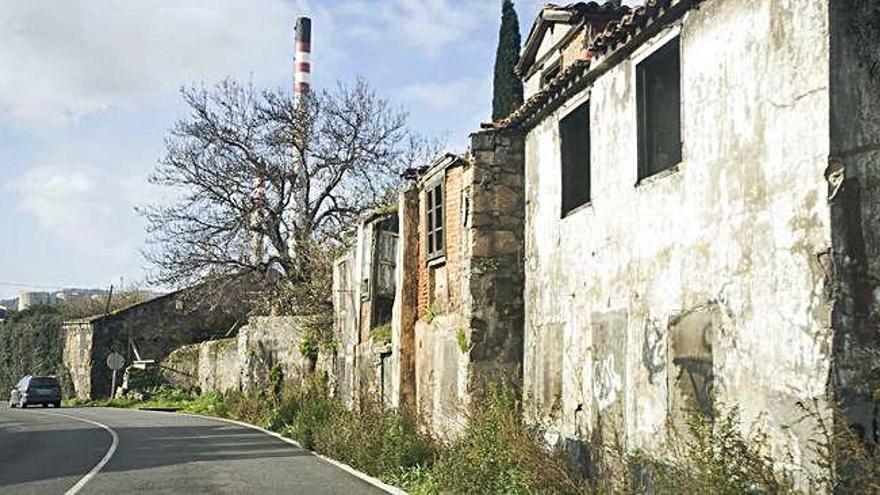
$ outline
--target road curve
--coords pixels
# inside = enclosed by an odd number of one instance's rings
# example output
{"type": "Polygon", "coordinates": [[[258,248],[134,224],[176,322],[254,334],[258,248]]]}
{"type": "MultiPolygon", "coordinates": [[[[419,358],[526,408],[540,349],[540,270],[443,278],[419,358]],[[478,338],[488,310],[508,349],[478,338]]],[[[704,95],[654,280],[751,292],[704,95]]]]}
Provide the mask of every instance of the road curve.
{"type": "Polygon", "coordinates": [[[131,493],[278,493],[329,494],[344,493],[348,495],[384,493],[377,488],[303,450],[256,430],[215,420],[173,414],[103,408],[49,409],[0,409],[0,493],[32,494],[65,494],[105,458],[112,445],[112,434],[96,424],[104,425],[118,435],[118,446],[103,466],[81,487],[80,494],[131,493]]]}

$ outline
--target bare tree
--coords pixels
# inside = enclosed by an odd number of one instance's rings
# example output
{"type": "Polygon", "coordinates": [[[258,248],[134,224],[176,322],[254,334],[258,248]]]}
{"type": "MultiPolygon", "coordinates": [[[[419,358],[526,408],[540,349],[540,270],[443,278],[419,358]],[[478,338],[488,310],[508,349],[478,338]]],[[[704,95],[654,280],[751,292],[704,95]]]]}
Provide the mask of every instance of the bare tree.
{"type": "Polygon", "coordinates": [[[296,105],[285,91],[262,91],[227,80],[210,89],[189,87],[181,92],[190,114],[176,123],[166,141],[166,152],[151,177],[151,182],[172,188],[178,193],[177,201],[167,205],[151,205],[141,210],[147,219],[148,247],[145,256],[156,269],[151,281],[167,286],[181,286],[249,271],[282,273],[282,279],[295,284],[311,284],[312,273],[327,271],[315,266],[316,259],[327,260],[327,251],[339,246],[364,211],[391,202],[402,169],[427,160],[438,147],[414,136],[407,127],[407,115],[376,95],[362,80],[350,86],[340,84],[331,91],[312,92],[296,105]],[[254,259],[252,241],[258,238],[263,254],[254,259]],[[311,256],[319,251],[325,256],[311,256]]]}

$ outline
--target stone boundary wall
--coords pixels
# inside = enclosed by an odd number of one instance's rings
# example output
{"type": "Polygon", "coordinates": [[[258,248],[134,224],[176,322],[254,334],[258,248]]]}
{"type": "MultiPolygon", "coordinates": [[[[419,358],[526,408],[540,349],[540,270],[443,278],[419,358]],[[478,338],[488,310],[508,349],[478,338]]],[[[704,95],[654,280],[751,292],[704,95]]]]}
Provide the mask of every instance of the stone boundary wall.
{"type": "Polygon", "coordinates": [[[93,331],[91,325],[87,323],[67,322],[62,325],[61,331],[63,347],[62,352],[62,360],[65,367],[69,370],[70,376],[77,399],[82,400],[90,400],[92,392],[92,365],[93,331]]]}
{"type": "Polygon", "coordinates": [[[226,391],[237,390],[248,391],[268,382],[270,370],[279,365],[286,379],[301,379],[308,373],[309,364],[298,350],[303,327],[299,319],[292,317],[252,317],[247,325],[240,329],[237,337],[208,341],[179,348],[172,352],[161,364],[164,376],[174,385],[183,388],[203,391],[212,390],[226,391]]]}

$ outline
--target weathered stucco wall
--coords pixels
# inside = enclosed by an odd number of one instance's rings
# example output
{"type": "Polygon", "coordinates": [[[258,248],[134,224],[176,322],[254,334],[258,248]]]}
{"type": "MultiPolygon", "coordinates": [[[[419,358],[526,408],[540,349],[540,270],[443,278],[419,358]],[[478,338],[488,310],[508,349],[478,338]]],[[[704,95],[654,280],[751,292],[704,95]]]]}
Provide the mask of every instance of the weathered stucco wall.
{"type": "Polygon", "coordinates": [[[708,0],[684,17],[681,30],[682,161],[676,170],[638,182],[635,66],[630,56],[531,130],[526,141],[526,250],[525,397],[530,415],[552,430],[584,438],[597,422],[620,433],[628,446],[652,450],[663,446],[667,419],[679,420],[686,400],[704,401],[707,390],[714,389],[722,401],[742,404],[744,421],[772,425],[775,439],[791,448],[797,461],[808,455],[803,425],[785,432],[777,427],[800,419],[797,400],[824,398],[831,350],[830,301],[825,291],[831,231],[824,174],[829,150],[829,67],[827,6],[820,2],[801,2],[796,9],[774,0],[708,0]],[[592,201],[586,206],[561,219],[559,118],[590,98],[592,201]]]}
{"type": "Polygon", "coordinates": [[[297,317],[251,317],[247,326],[240,329],[237,339],[238,358],[241,366],[241,387],[246,391],[251,387],[269,383],[269,373],[272,368],[279,365],[285,379],[301,380],[310,370],[310,363],[301,353],[299,348],[304,326],[297,317]]]}
{"type": "Polygon", "coordinates": [[[285,380],[301,380],[309,372],[309,364],[299,351],[303,325],[298,318],[292,317],[251,317],[246,326],[242,327],[236,337],[207,341],[177,349],[161,362],[164,377],[173,383],[184,388],[225,391],[234,390],[246,391],[265,386],[269,383],[271,370],[278,365],[285,380]]]}
{"type": "Polygon", "coordinates": [[[358,275],[360,271],[357,263],[358,259],[357,255],[358,249],[357,244],[336,261],[334,266],[333,283],[334,330],[339,345],[335,366],[335,373],[337,384],[337,393],[341,400],[351,408],[354,404],[356,385],[355,381],[356,347],[359,341],[359,309],[360,303],[358,275]]]}
{"type": "Polygon", "coordinates": [[[81,400],[87,400],[91,397],[92,373],[92,345],[93,333],[90,325],[86,323],[65,323],[62,327],[62,358],[64,366],[69,370],[76,397],[81,400]]]}
{"type": "Polygon", "coordinates": [[[342,400],[351,408],[358,406],[362,400],[373,401],[390,406],[397,403],[397,381],[392,379],[393,362],[390,345],[392,316],[395,294],[398,235],[398,216],[396,212],[372,212],[360,222],[355,245],[335,262],[333,278],[334,309],[335,315],[334,331],[339,347],[334,357],[334,372],[337,382],[336,390],[342,400]],[[375,332],[378,327],[387,330],[387,336],[375,332]]]}
{"type": "Polygon", "coordinates": [[[241,366],[236,338],[227,338],[182,347],[172,352],[162,363],[164,377],[176,386],[185,389],[206,391],[211,390],[227,391],[241,389],[241,366]]]}

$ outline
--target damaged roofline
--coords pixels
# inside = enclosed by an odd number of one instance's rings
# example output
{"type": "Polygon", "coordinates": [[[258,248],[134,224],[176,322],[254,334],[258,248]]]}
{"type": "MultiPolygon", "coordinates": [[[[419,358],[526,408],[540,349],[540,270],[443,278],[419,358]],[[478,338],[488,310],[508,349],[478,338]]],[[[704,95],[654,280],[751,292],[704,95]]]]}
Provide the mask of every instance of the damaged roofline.
{"type": "Polygon", "coordinates": [[[448,152],[438,158],[430,165],[416,169],[410,169],[405,177],[411,180],[410,187],[421,188],[425,181],[439,171],[467,163],[466,157],[448,152]]]}
{"type": "Polygon", "coordinates": [[[628,7],[620,5],[619,1],[607,1],[601,4],[594,1],[589,2],[580,2],[562,6],[551,4],[545,5],[534,21],[528,35],[519,60],[515,66],[514,71],[519,77],[530,77],[534,71],[534,66],[539,65],[535,59],[542,40],[549,26],[558,23],[574,25],[569,34],[553,46],[547,53],[551,53],[569,41],[585,25],[587,17],[610,21],[621,18],[632,10],[628,7]]]}
{"type": "Polygon", "coordinates": [[[626,20],[609,26],[597,39],[602,38],[598,47],[594,41],[589,51],[594,55],[593,61],[578,60],[548,84],[548,88],[536,94],[504,120],[495,125],[495,129],[516,129],[527,132],[545,117],[557,109],[569,98],[590,86],[600,77],[625,60],[638,48],[672,23],[682,18],[686,13],[700,4],[704,0],[648,0],[645,7],[640,7],[632,12],[626,20]],[[629,36],[626,40],[619,43],[615,40],[623,36],[629,36]],[[657,17],[652,16],[665,7],[657,17]]]}

